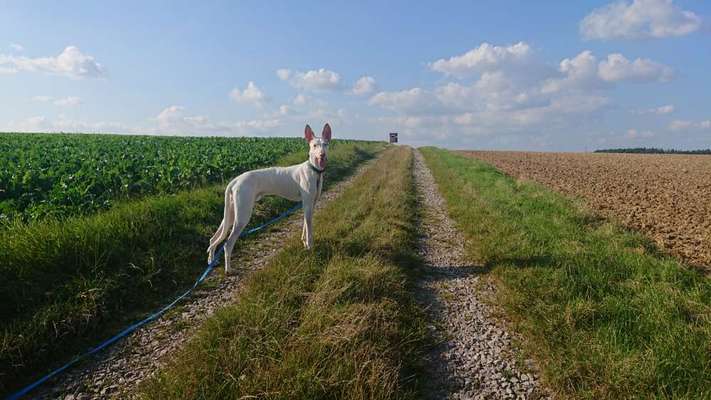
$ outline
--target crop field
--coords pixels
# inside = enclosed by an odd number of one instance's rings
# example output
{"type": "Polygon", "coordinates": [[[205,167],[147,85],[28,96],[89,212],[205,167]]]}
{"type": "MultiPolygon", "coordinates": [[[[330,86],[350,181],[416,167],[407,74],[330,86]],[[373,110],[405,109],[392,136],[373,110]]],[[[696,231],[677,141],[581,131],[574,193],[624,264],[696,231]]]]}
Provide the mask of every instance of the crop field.
{"type": "Polygon", "coordinates": [[[610,217],[633,229],[638,230],[653,238],[658,246],[692,264],[704,267],[711,271],[711,186],[711,155],[597,154],[505,152],[472,151],[464,154],[490,163],[502,171],[516,178],[535,181],[565,194],[580,198],[588,205],[605,217],[610,217]]]}
{"type": "Polygon", "coordinates": [[[86,214],[111,207],[115,202],[146,195],[172,193],[229,179],[247,170],[272,164],[287,153],[303,151],[306,147],[302,138],[216,138],[56,134],[22,134],[2,133],[0,140],[0,223],[7,223],[13,219],[36,220],[46,216],[64,217],[79,214],[86,214]]]}

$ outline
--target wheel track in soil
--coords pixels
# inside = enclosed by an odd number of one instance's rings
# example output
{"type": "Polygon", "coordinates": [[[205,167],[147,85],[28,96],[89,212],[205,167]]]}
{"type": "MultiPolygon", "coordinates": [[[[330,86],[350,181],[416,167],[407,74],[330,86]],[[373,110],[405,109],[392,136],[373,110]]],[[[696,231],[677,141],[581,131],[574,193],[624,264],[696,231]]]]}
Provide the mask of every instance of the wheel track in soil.
{"type": "Polygon", "coordinates": [[[421,214],[419,252],[425,263],[425,277],[419,282],[418,298],[433,322],[430,329],[436,343],[429,356],[429,378],[425,389],[426,399],[542,399],[550,397],[539,381],[534,365],[531,360],[525,360],[526,367],[519,366],[517,353],[505,323],[494,317],[501,314],[486,300],[491,298],[496,288],[481,275],[487,271],[481,266],[473,265],[465,259],[464,238],[448,215],[445,202],[438,190],[435,181],[420,152],[415,150],[413,170],[421,214]]]}
{"type": "MultiPolygon", "coordinates": [[[[234,301],[241,291],[244,278],[267,264],[274,255],[279,252],[287,239],[301,230],[302,212],[298,212],[270,228],[247,246],[237,246],[233,255],[233,264],[239,266],[233,274],[220,276],[213,274],[175,309],[170,311],[152,323],[138,330],[109,349],[84,362],[77,367],[53,380],[30,396],[31,398],[76,400],[83,399],[127,398],[137,397],[131,391],[162,366],[172,353],[180,349],[197,331],[200,326],[219,308],[234,301]]],[[[382,156],[381,152],[372,159],[361,164],[352,175],[323,193],[316,206],[317,211],[337,197],[359,176],[382,156]]]]}

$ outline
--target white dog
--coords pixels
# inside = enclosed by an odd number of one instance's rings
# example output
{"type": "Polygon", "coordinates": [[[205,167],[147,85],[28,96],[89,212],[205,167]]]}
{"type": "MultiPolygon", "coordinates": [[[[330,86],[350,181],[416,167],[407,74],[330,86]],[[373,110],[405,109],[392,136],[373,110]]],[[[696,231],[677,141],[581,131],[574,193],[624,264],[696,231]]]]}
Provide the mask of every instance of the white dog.
{"type": "Polygon", "coordinates": [[[326,167],[328,145],[331,138],[331,128],[327,123],[323,129],[321,138],[316,138],[310,127],[306,124],[305,131],[305,138],[309,144],[309,159],[303,163],[287,167],[273,167],[245,172],[232,180],[227,186],[225,193],[224,217],[217,231],[211,239],[208,249],[208,263],[212,262],[217,247],[227,236],[230,226],[231,231],[224,245],[225,259],[225,272],[229,274],[230,266],[230,260],[233,248],[242,231],[249,222],[255,202],[265,195],[276,195],[294,201],[301,200],[304,212],[304,220],[302,232],[302,241],[306,249],[311,249],[313,245],[312,216],[316,202],[320,196],[323,184],[323,173],[326,167]]]}

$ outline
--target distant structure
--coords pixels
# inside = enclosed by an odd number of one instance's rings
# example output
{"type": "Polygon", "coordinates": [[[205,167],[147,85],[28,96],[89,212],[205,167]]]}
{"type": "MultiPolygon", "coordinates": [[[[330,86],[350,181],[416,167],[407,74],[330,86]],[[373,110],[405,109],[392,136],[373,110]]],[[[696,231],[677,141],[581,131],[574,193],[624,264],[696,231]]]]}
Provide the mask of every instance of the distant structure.
{"type": "Polygon", "coordinates": [[[389,142],[392,143],[398,143],[398,133],[389,133],[389,142]]]}

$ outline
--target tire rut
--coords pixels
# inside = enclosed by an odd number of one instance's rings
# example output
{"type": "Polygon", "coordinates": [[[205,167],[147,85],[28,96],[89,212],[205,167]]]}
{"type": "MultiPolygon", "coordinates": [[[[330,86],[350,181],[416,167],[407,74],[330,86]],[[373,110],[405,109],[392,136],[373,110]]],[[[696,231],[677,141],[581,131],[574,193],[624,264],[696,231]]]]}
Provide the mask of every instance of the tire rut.
{"type": "Polygon", "coordinates": [[[485,268],[468,262],[464,248],[464,238],[447,214],[445,201],[439,193],[432,175],[419,151],[415,149],[414,174],[421,214],[419,253],[425,262],[425,276],[419,283],[419,300],[427,310],[433,322],[429,329],[437,344],[429,355],[429,378],[425,390],[428,399],[540,399],[549,397],[541,386],[537,374],[523,369],[533,370],[535,367],[530,359],[525,361],[526,367],[521,367],[509,333],[503,323],[495,318],[496,310],[484,300],[490,297],[496,288],[482,276],[487,272],[485,268]]]}

